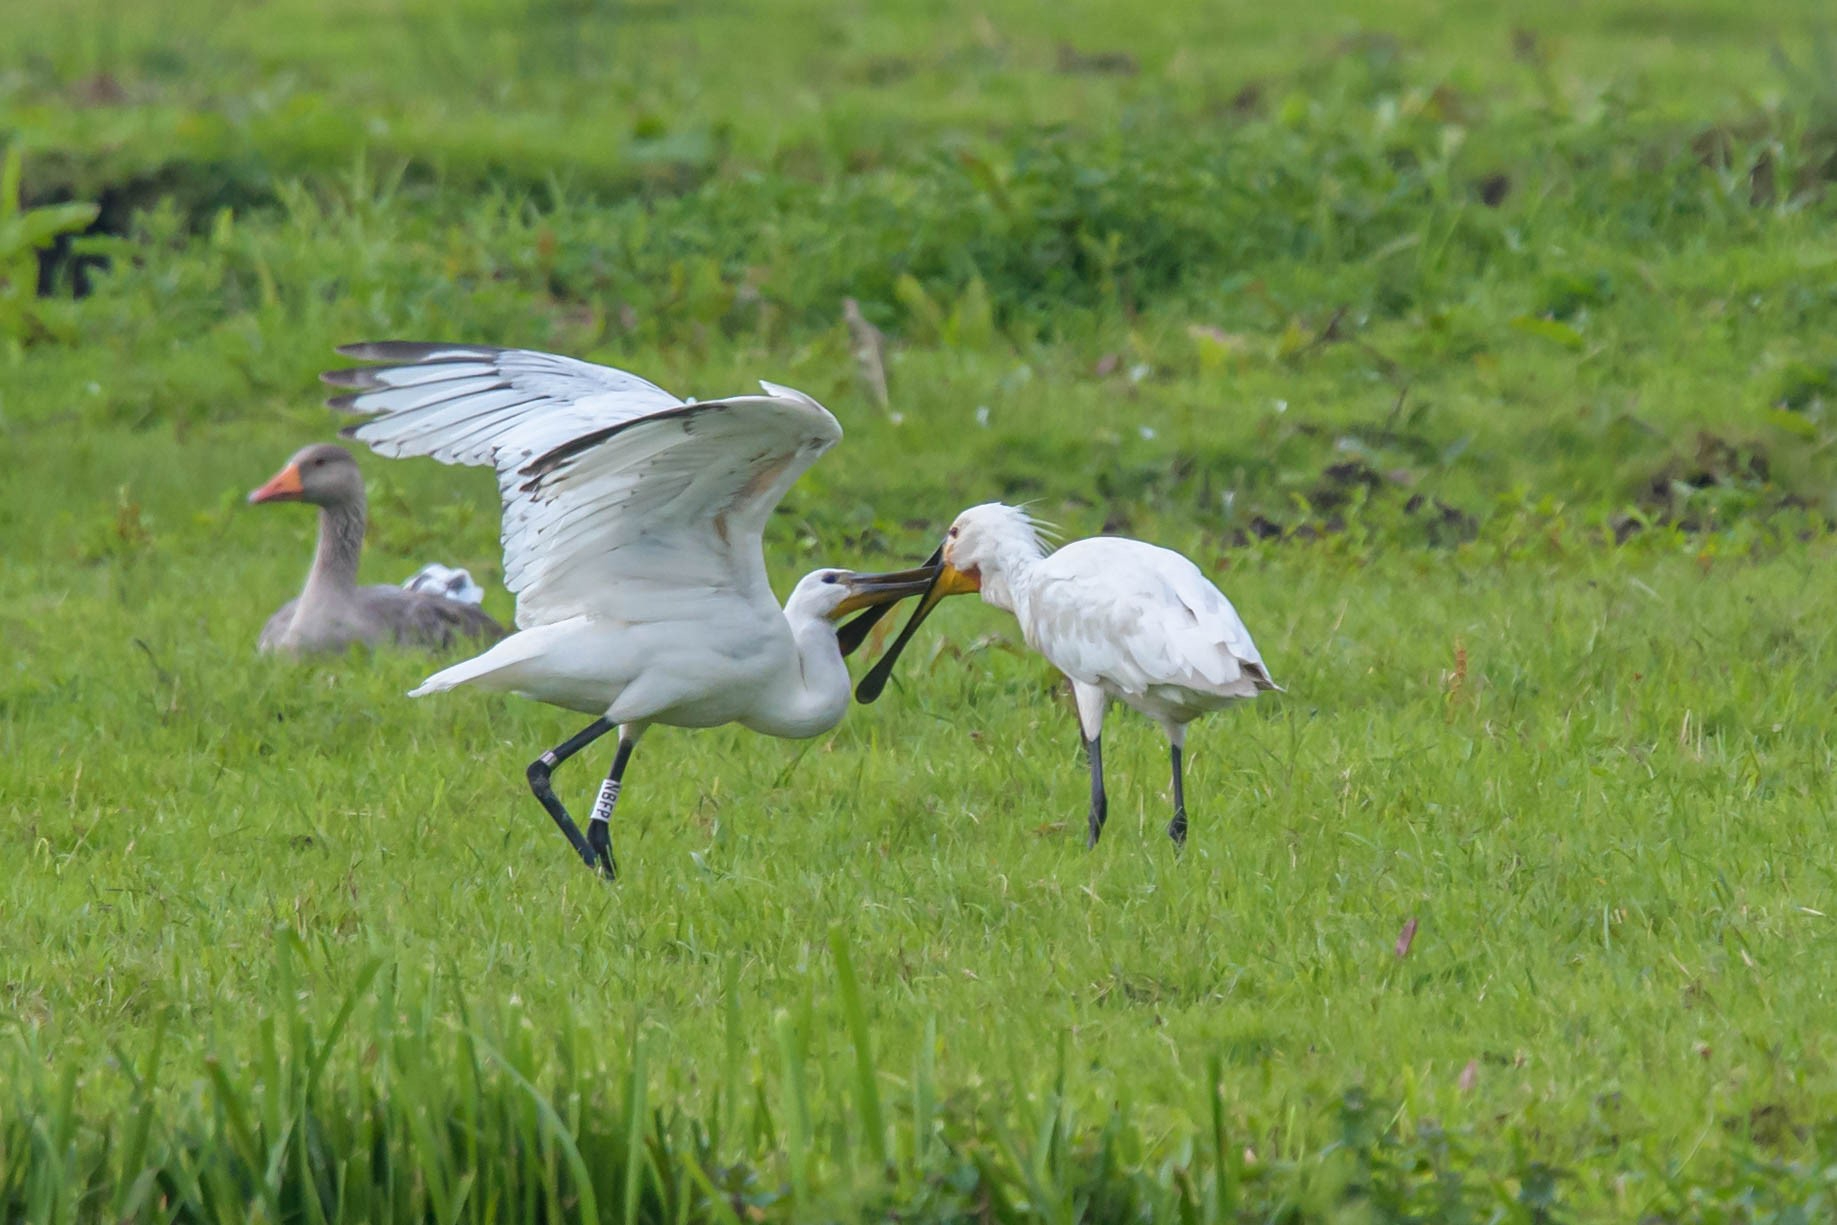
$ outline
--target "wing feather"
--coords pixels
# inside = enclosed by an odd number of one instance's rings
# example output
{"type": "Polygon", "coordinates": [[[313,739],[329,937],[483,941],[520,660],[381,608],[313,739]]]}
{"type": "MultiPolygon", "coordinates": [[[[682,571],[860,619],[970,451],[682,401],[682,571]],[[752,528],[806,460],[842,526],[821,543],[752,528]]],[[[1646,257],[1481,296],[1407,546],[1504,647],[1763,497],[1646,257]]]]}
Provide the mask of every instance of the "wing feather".
{"type": "Polygon", "coordinates": [[[1039,563],[1033,596],[1033,642],[1053,663],[1075,679],[1139,695],[1170,686],[1223,698],[1246,696],[1274,686],[1246,626],[1227,597],[1185,556],[1138,541],[1101,537],[1074,542],[1039,563]]]}
{"type": "Polygon", "coordinates": [[[842,435],[833,415],[804,393],[764,383],[768,394],[688,404],[634,374],[553,354],[472,346],[384,342],[342,347],[345,356],[400,364],[329,372],[326,383],[353,391],[328,401],[335,409],[368,417],[342,432],[387,456],[425,455],[446,463],[494,466],[503,503],[502,537],[506,586],[518,595],[517,622],[524,628],[582,615],[634,620],[653,619],[680,611],[682,598],[771,598],[760,544],[767,518],[791,484],[842,435]]]}
{"type": "Polygon", "coordinates": [[[339,353],[360,359],[404,364],[331,372],[322,377],[332,386],[356,388],[327,402],[334,409],[371,418],[341,432],[387,456],[428,455],[443,462],[497,467],[501,475],[572,439],[606,426],[682,405],[683,401],[635,374],[562,356],[528,350],[391,342],[374,342],[341,347],[339,353]]]}

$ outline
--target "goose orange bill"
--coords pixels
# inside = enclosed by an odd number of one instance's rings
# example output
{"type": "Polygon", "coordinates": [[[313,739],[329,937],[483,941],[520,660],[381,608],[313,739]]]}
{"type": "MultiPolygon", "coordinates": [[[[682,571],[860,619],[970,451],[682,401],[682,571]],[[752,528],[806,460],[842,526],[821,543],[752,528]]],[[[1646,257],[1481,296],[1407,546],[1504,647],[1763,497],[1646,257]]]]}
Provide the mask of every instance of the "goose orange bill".
{"type": "Polygon", "coordinates": [[[947,562],[941,562],[927,591],[894,644],[863,678],[856,690],[857,702],[870,703],[879,697],[891,675],[895,663],[922,623],[939,602],[951,595],[976,593],[980,590],[980,578],[974,571],[966,572],[958,570],[947,562]]]}
{"type": "Polygon", "coordinates": [[[252,504],[281,500],[297,500],[304,491],[300,472],[297,464],[289,463],[265,484],[249,493],[247,501],[252,504]]]}
{"type": "MultiPolygon", "coordinates": [[[[886,615],[897,601],[888,601],[869,608],[858,617],[838,630],[838,642],[841,653],[845,658],[854,653],[862,644],[871,631],[886,615]]],[[[929,576],[933,575],[942,562],[942,549],[940,546],[921,568],[928,576],[925,590],[929,591],[929,576]]]]}
{"type": "Polygon", "coordinates": [[[832,620],[862,609],[872,609],[890,605],[908,596],[924,594],[935,584],[936,568],[923,567],[904,571],[873,574],[851,573],[841,580],[849,592],[827,616],[832,620]]]}

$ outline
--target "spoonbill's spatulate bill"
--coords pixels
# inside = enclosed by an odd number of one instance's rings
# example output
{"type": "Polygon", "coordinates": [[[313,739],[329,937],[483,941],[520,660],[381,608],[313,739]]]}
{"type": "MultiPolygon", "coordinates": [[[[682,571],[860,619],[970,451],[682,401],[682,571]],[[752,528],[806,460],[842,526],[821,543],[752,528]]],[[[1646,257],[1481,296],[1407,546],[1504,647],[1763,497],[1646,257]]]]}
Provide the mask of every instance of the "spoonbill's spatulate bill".
{"type": "Polygon", "coordinates": [[[984,602],[1015,614],[1026,643],[1062,671],[1072,683],[1091,775],[1088,845],[1097,844],[1107,812],[1101,757],[1101,730],[1109,702],[1119,701],[1158,722],[1170,743],[1174,809],[1167,833],[1180,846],[1187,834],[1182,761],[1186,725],[1202,714],[1277,688],[1248,632],[1229,600],[1185,556],[1141,541],[1107,536],[1078,540],[1049,553],[1033,520],[1018,508],[991,502],[962,512],[949,529],[938,557],[942,564],[935,582],[894,644],[861,683],[856,696],[865,703],[879,696],[903,648],[939,601],[950,595],[980,592],[984,602]]]}
{"type": "Polygon", "coordinates": [[[531,789],[585,863],[614,876],[610,823],[633,747],[650,723],[703,728],[735,721],[767,735],[802,739],[830,730],[847,710],[849,681],[834,621],[845,614],[924,592],[936,573],[930,569],[875,575],[828,569],[805,575],[781,610],[767,580],[761,543],[765,523],[787,489],[842,436],[837,421],[804,393],[762,382],[766,394],[688,403],[627,372],[541,352],[460,345],[385,342],[342,347],[345,356],[384,364],[329,372],[324,380],[350,391],[329,401],[332,407],[371,418],[343,431],[386,456],[417,456],[496,469],[502,504],[505,583],[517,597],[517,632],[484,653],[428,677],[415,696],[467,684],[510,692],[597,716],[585,729],[528,765],[531,789]],[[584,835],[550,787],[552,769],[617,727],[619,746],[584,835]]]}
{"type": "Polygon", "coordinates": [[[471,601],[456,600],[436,591],[390,586],[358,586],[356,580],[366,524],[366,499],[362,474],[350,452],[333,444],[319,444],[299,450],[275,476],[248,496],[250,503],[306,502],[320,507],[319,537],[314,561],[301,595],[280,608],[266,623],[257,645],[260,651],[295,655],[344,650],[354,643],[443,648],[463,639],[496,640],[505,630],[471,601]]]}

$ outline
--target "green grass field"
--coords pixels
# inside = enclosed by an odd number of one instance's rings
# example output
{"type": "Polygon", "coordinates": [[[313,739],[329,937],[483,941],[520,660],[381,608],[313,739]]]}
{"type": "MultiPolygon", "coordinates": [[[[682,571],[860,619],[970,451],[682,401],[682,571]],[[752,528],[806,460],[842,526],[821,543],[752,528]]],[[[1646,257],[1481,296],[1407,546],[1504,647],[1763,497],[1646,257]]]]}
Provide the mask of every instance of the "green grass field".
{"type": "MultiPolygon", "coordinates": [[[[1837,43],[1821,3],[1427,5],[846,5],[591,1],[197,4],[15,5],[0,62],[0,437],[0,1111],[0,1216],[7,1220],[1824,1221],[1837,1211],[1837,878],[1828,849],[1837,711],[1837,43]],[[1082,848],[1086,778],[1068,694],[1005,618],[964,599],[940,611],[885,698],[812,743],[656,729],[636,754],[615,831],[624,878],[608,888],[574,862],[524,785],[523,766],[584,720],[527,702],[466,691],[408,702],[428,659],[364,654],[301,666],[256,657],[257,630],[305,573],[313,516],[241,502],[294,449],[335,429],[315,379],[338,343],[386,336],[522,344],[608,361],[703,398],[783,381],[823,399],[849,437],[790,494],[766,541],[779,591],[819,563],[879,568],[915,563],[965,504],[1026,498],[1071,536],[1119,530],[1187,551],[1230,593],[1286,690],[1194,727],[1186,854],[1167,844],[1168,782],[1159,734],[1121,711],[1106,738],[1112,820],[1098,851],[1082,848]],[[856,372],[843,298],[888,334],[888,403],[856,372]]],[[[373,507],[365,579],[395,582],[429,559],[469,566],[507,619],[489,474],[363,456],[373,507]]],[[[561,768],[563,798],[583,812],[610,750],[561,768]]]]}

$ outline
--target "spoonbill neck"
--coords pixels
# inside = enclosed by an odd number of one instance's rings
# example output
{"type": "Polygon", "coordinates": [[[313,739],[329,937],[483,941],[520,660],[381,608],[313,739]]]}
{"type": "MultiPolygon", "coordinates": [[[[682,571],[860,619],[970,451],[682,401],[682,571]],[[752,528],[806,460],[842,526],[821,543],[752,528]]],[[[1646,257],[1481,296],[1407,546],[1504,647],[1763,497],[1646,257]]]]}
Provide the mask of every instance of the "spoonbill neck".
{"type": "Polygon", "coordinates": [[[840,651],[835,624],[825,617],[788,612],[784,616],[790,632],[792,650],[788,663],[773,683],[762,689],[759,710],[744,722],[750,729],[781,738],[801,739],[819,735],[837,726],[847,711],[851,681],[840,651]]]}
{"type": "Polygon", "coordinates": [[[1017,615],[1023,614],[1032,583],[1035,568],[1045,555],[1038,545],[1030,542],[1013,541],[1004,542],[977,566],[981,598],[985,603],[1017,615]]]}

